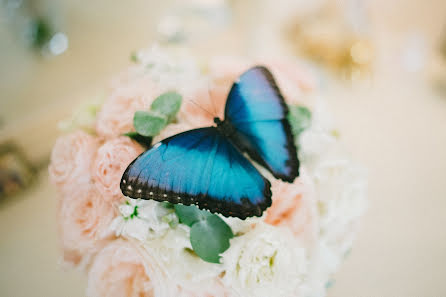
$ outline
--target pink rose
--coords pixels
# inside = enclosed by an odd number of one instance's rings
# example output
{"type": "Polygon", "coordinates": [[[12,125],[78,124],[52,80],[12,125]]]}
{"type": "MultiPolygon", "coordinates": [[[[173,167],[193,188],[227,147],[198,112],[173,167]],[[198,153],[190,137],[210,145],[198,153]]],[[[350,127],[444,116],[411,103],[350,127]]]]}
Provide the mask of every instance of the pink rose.
{"type": "Polygon", "coordinates": [[[255,66],[254,62],[240,57],[234,56],[219,56],[221,57],[216,57],[210,60],[209,65],[209,72],[215,83],[219,85],[225,86],[226,88],[230,88],[235,80],[244,72],[250,68],[250,67],[255,66]]]}
{"type": "Polygon", "coordinates": [[[115,212],[113,206],[102,199],[98,192],[91,186],[90,189],[85,189],[85,191],[78,191],[82,194],[65,195],[60,201],[58,211],[59,230],[65,263],[76,265],[88,263],[92,255],[102,248],[107,241],[113,236],[109,226],[115,216],[115,212]]]}
{"type": "Polygon", "coordinates": [[[92,177],[96,188],[106,201],[111,202],[119,199],[122,195],[120,188],[120,182],[122,175],[127,167],[137,156],[143,152],[141,146],[132,141],[129,137],[121,136],[121,137],[105,142],[98,150],[92,166],[92,177]]]}
{"type": "Polygon", "coordinates": [[[134,131],[133,122],[134,113],[139,110],[149,110],[150,106],[153,101],[159,94],[159,90],[154,84],[152,80],[141,75],[140,77],[135,77],[133,81],[128,81],[122,80],[124,83],[118,87],[114,88],[111,95],[103,105],[97,116],[96,130],[99,136],[102,136],[108,138],[116,137],[130,131],[134,131]]]}
{"type": "Polygon", "coordinates": [[[168,125],[160,132],[160,134],[154,137],[152,143],[154,144],[164,139],[180,133],[189,130],[193,128],[185,123],[172,123],[168,125]]]}
{"type": "Polygon", "coordinates": [[[289,104],[308,104],[304,102],[303,93],[314,89],[315,83],[313,76],[301,65],[298,62],[291,60],[264,58],[258,61],[259,65],[265,65],[272,73],[284,97],[289,104]]]}
{"type": "Polygon", "coordinates": [[[303,66],[293,60],[264,58],[256,59],[249,61],[236,57],[223,56],[211,60],[209,67],[210,74],[213,78],[215,83],[225,88],[228,93],[234,81],[236,81],[240,75],[251,67],[259,65],[267,67],[272,73],[284,97],[289,104],[303,104],[307,105],[302,96],[303,92],[311,90],[315,87],[315,82],[313,78],[303,66]]]}
{"type": "Polygon", "coordinates": [[[56,142],[51,155],[51,162],[49,168],[49,172],[50,178],[54,184],[56,184],[61,192],[66,194],[67,193],[78,192],[78,191],[88,187],[91,181],[90,167],[99,144],[96,138],[82,131],[76,131],[76,132],[60,137],[56,142]]]}
{"type": "Polygon", "coordinates": [[[175,292],[176,288],[166,278],[165,272],[149,254],[141,247],[130,242],[122,240],[117,240],[112,242],[99,252],[94,261],[89,271],[88,278],[87,297],[169,297],[178,296],[175,292]]]}
{"type": "Polygon", "coordinates": [[[272,181],[272,205],[267,211],[265,222],[272,225],[288,227],[296,236],[305,242],[311,244],[316,238],[318,230],[318,225],[316,204],[316,199],[314,195],[314,186],[309,176],[302,170],[299,178],[292,184],[276,180],[272,181]]]}
{"type": "Polygon", "coordinates": [[[182,106],[178,116],[179,121],[188,125],[192,128],[207,127],[214,125],[214,118],[217,117],[223,119],[226,100],[229,89],[216,84],[209,88],[201,88],[197,90],[195,95],[186,97],[184,98],[182,106]]]}

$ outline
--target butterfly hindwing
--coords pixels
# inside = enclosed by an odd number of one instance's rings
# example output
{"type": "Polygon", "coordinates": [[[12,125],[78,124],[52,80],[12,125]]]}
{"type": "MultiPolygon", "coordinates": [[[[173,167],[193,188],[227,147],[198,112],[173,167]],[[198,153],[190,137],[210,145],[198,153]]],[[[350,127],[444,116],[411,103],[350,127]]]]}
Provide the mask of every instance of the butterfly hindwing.
{"type": "Polygon", "coordinates": [[[250,157],[270,171],[275,177],[291,183],[299,174],[299,163],[290,124],[287,119],[288,109],[271,73],[265,67],[257,66],[246,71],[232,87],[227,100],[225,111],[225,120],[232,124],[236,131],[232,137],[235,143],[242,151],[246,151],[250,157]]]}
{"type": "Polygon", "coordinates": [[[244,156],[214,127],[191,130],[171,137],[160,142],[134,160],[125,171],[121,181],[121,189],[124,195],[134,198],[153,199],[159,201],[168,201],[172,203],[181,203],[186,205],[195,204],[201,208],[220,213],[226,216],[235,216],[243,219],[250,216],[260,216],[265,209],[271,205],[271,197],[270,184],[244,156]]]}

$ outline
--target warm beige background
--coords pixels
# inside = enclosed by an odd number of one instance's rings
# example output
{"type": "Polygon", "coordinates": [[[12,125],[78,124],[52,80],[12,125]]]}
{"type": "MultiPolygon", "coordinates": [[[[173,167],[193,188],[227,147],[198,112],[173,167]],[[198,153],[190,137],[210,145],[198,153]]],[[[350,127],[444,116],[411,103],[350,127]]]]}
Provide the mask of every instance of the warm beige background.
{"type": "MultiPolygon", "coordinates": [[[[373,34],[378,57],[373,77],[354,84],[327,79],[322,86],[322,95],[326,97],[342,134],[342,138],[354,157],[369,169],[370,183],[370,205],[352,252],[337,275],[335,286],[329,290],[329,297],[446,297],[446,235],[444,229],[446,222],[446,96],[434,90],[429,79],[429,66],[413,73],[408,72],[403,59],[408,42],[415,35],[425,45],[424,62],[429,65],[432,57],[431,49],[436,43],[446,19],[446,3],[442,1],[394,1],[390,3],[380,0],[372,3],[373,34]]],[[[66,0],[59,5],[66,15],[67,28],[70,35],[70,50],[54,60],[38,61],[18,47],[9,44],[13,39],[2,35],[0,81],[1,95],[0,116],[7,120],[6,128],[1,129],[0,137],[21,133],[20,142],[35,160],[45,159],[56,134],[55,122],[66,115],[79,99],[88,100],[90,96],[96,96],[109,77],[127,65],[129,51],[147,45],[153,37],[153,25],[157,19],[146,16],[157,14],[165,9],[154,2],[133,0],[118,6],[110,6],[106,0],[93,2],[84,7],[66,0]]],[[[44,171],[40,177],[40,183],[13,201],[0,206],[0,296],[11,297],[77,297],[84,296],[85,277],[77,271],[64,272],[59,265],[56,234],[54,190],[47,181],[47,176],[44,171]]],[[[234,39],[230,32],[200,47],[201,51],[224,51],[220,45],[234,39]]],[[[239,45],[234,40],[232,51],[239,45]]]]}

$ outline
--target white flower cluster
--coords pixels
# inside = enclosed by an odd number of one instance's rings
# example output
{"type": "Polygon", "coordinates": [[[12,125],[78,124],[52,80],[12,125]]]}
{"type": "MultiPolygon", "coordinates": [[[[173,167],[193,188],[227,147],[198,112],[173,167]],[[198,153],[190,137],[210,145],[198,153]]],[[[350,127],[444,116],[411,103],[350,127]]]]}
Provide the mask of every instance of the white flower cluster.
{"type": "Polygon", "coordinates": [[[293,237],[290,231],[284,228],[274,227],[265,223],[261,222],[251,231],[230,241],[232,246],[223,254],[223,265],[225,269],[224,281],[237,292],[239,296],[254,296],[258,297],[281,296],[285,297],[297,296],[301,296],[308,265],[305,250],[293,237]]]}
{"type": "Polygon", "coordinates": [[[151,76],[154,82],[156,82],[164,91],[175,90],[186,96],[196,88],[198,84],[203,84],[207,83],[206,79],[202,76],[200,69],[197,64],[195,59],[185,52],[177,52],[171,54],[164,48],[155,45],[148,49],[139,51],[136,55],[137,59],[144,67],[145,72],[151,76]]]}
{"type": "Polygon", "coordinates": [[[128,198],[125,203],[119,206],[119,211],[120,215],[113,220],[111,228],[115,232],[117,236],[123,236],[136,239],[140,241],[145,241],[149,239],[153,239],[158,238],[166,234],[170,227],[178,224],[178,219],[171,209],[168,209],[160,203],[153,200],[130,199],[128,198]]]}
{"type": "Polygon", "coordinates": [[[323,296],[325,292],[325,286],[329,286],[332,277],[342,260],[349,252],[358,228],[359,219],[365,212],[367,203],[366,194],[366,174],[364,169],[352,162],[348,155],[342,146],[337,132],[331,124],[323,101],[318,101],[313,112],[313,119],[311,128],[303,132],[300,138],[299,158],[314,182],[317,199],[319,222],[319,240],[312,253],[312,265],[309,280],[309,285],[312,289],[308,296],[323,296]]]}

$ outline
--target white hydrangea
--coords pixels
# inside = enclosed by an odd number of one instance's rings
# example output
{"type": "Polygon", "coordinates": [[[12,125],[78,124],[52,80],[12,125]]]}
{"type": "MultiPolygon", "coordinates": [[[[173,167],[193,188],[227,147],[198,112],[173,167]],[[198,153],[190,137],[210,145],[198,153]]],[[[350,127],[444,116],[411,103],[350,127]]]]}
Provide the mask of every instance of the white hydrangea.
{"type": "Polygon", "coordinates": [[[176,90],[180,92],[183,96],[187,96],[190,92],[194,92],[200,84],[207,84],[207,79],[203,76],[195,58],[191,55],[179,52],[171,53],[166,48],[162,48],[157,45],[155,45],[148,49],[137,52],[137,59],[143,66],[146,73],[150,75],[153,81],[157,82],[161,89],[165,91],[176,90]]]}
{"type": "Polygon", "coordinates": [[[307,269],[307,261],[305,251],[293,237],[289,230],[279,227],[273,227],[262,222],[257,224],[254,229],[241,236],[236,237],[232,239],[230,248],[222,254],[223,264],[225,270],[225,274],[223,279],[225,283],[241,296],[247,297],[294,296],[298,296],[304,288],[303,284],[306,277],[307,269]]]}
{"type": "Polygon", "coordinates": [[[173,210],[165,208],[162,204],[153,200],[131,199],[127,197],[125,203],[121,204],[118,208],[120,215],[114,219],[111,225],[111,229],[119,236],[136,239],[140,241],[145,241],[150,239],[159,238],[166,234],[172,224],[178,224],[178,219],[173,210]]]}

